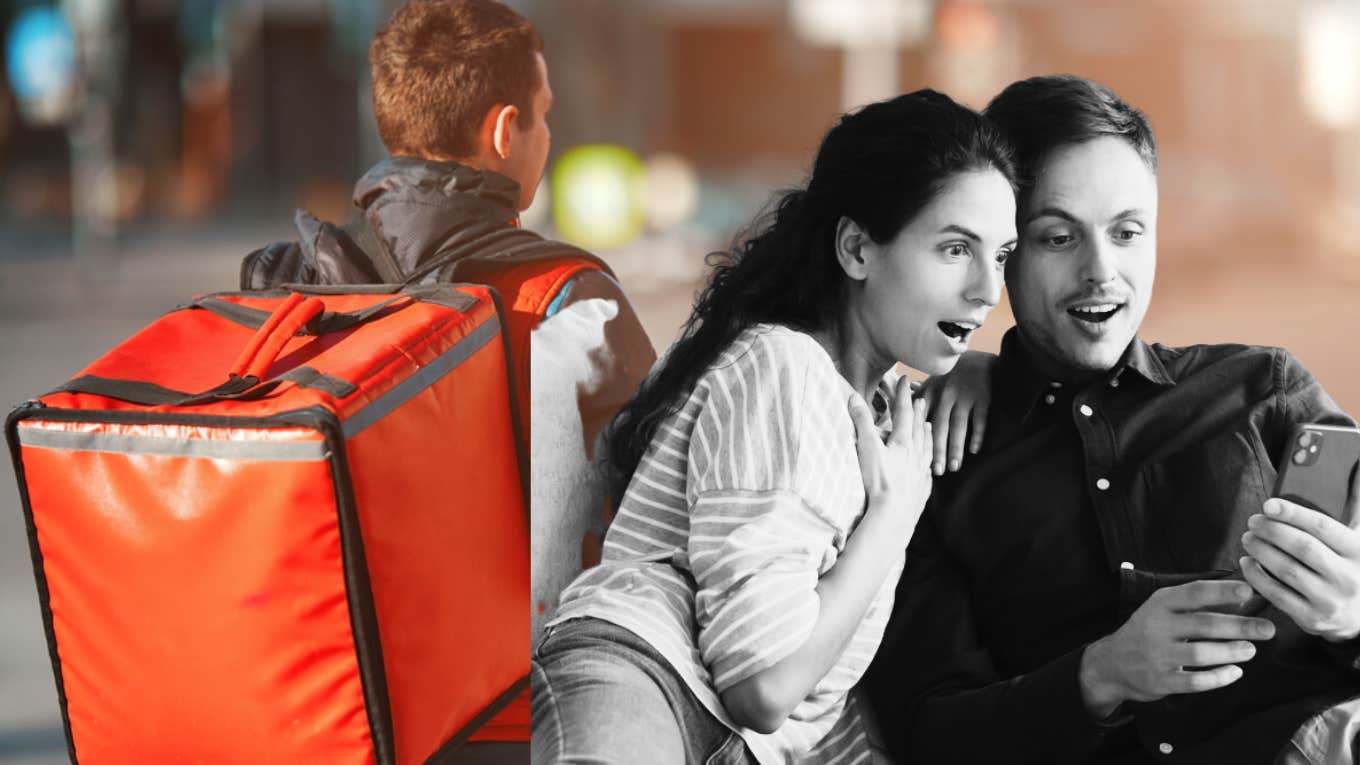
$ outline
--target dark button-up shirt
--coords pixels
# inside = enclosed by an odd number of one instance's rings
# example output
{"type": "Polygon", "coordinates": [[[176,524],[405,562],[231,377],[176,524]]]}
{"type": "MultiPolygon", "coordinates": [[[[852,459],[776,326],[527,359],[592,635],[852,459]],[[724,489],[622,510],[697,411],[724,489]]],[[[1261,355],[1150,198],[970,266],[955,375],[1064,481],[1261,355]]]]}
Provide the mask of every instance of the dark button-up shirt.
{"type": "Polygon", "coordinates": [[[903,762],[1271,762],[1303,719],[1337,700],[1360,694],[1355,645],[1335,646],[1301,632],[1288,617],[1271,607],[1262,615],[1275,621],[1277,632],[1244,667],[1244,678],[1223,689],[1125,706],[1120,724],[1098,724],[1083,706],[1077,675],[1084,646],[1116,630],[1156,589],[1198,579],[1235,576],[1246,522],[1272,493],[1276,469],[1293,425],[1311,422],[1353,424],[1295,358],[1280,349],[1234,345],[1171,348],[1134,341],[1112,372],[1084,385],[1059,385],[1037,372],[1014,329],[1005,337],[992,380],[993,401],[984,449],[957,473],[936,481],[931,503],[910,545],[892,622],[865,683],[895,755],[903,762]]]}

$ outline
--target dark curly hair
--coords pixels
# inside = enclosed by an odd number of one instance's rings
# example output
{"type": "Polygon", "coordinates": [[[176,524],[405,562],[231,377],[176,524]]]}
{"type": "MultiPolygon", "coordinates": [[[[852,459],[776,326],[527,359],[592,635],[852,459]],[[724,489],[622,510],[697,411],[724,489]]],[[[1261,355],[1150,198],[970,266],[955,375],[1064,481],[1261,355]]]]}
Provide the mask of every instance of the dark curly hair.
{"type": "Polygon", "coordinates": [[[955,174],[992,167],[1016,184],[1009,145],[984,117],[934,90],[919,90],[848,113],[824,136],[806,187],[784,192],[735,242],[731,250],[708,255],[712,272],[674,346],[609,426],[608,475],[613,501],[617,504],[660,423],[683,403],[683,399],[722,352],[745,328],[760,323],[779,324],[812,333],[834,324],[846,299],[847,279],[837,260],[833,241],[842,216],[854,221],[877,243],[889,243],[930,201],[955,174]]]}

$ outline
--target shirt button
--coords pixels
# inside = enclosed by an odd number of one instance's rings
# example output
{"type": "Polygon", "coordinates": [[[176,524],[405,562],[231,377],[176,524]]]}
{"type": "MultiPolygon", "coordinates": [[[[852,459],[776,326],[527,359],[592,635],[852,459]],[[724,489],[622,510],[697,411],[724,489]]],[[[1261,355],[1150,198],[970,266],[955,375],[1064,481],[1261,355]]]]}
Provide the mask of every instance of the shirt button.
{"type": "Polygon", "coordinates": [[[1119,387],[1120,383],[1118,378],[1111,378],[1108,383],[1110,387],[1115,388],[1119,387]]]}
{"type": "Polygon", "coordinates": [[[1174,749],[1173,745],[1167,742],[1163,742],[1158,745],[1159,752],[1165,755],[1170,755],[1174,749]]]}
{"type": "Polygon", "coordinates": [[[1052,394],[1047,394],[1044,398],[1045,403],[1051,405],[1056,401],[1056,397],[1052,394]]]}
{"type": "Polygon", "coordinates": [[[1133,563],[1129,561],[1125,561],[1120,563],[1120,568],[1126,570],[1134,570],[1135,567],[1133,563]]]}
{"type": "Polygon", "coordinates": [[[1086,417],[1090,417],[1093,413],[1093,409],[1088,405],[1082,404],[1079,409],[1080,413],[1086,417]]]}
{"type": "Polygon", "coordinates": [[[1105,478],[1101,478],[1096,481],[1096,486],[1098,489],[1103,491],[1108,489],[1110,486],[1110,481],[1105,478]]]}
{"type": "Polygon", "coordinates": [[[1052,388],[1057,389],[1062,387],[1062,382],[1053,381],[1048,384],[1052,388]]]}

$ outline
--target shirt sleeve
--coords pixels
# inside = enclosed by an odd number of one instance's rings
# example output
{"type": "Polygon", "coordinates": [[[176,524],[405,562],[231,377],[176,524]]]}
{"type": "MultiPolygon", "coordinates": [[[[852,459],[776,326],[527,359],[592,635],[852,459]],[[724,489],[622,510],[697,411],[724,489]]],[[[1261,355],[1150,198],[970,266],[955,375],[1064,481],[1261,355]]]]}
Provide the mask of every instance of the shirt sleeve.
{"type": "Polygon", "coordinates": [[[1276,414],[1274,432],[1266,434],[1266,444],[1272,456],[1277,457],[1284,452],[1284,445],[1295,425],[1310,423],[1344,426],[1355,426],[1355,420],[1343,411],[1321,385],[1293,355],[1282,349],[1276,349],[1274,368],[1275,408],[1276,414]]]}
{"type": "Polygon", "coordinates": [[[1019,676],[1002,675],[980,638],[973,617],[966,574],[941,546],[931,517],[932,505],[920,523],[908,549],[906,569],[898,587],[894,610],[878,653],[863,682],[895,759],[902,762],[1073,763],[1085,761],[1112,727],[1093,720],[1082,702],[1078,674],[1084,645],[1078,647],[1043,666],[1019,676]]]}
{"type": "Polygon", "coordinates": [[[690,531],[687,554],[697,588],[695,603],[700,654],[719,693],[769,667],[796,651],[808,639],[821,607],[816,589],[820,573],[831,566],[840,536],[835,521],[808,499],[799,479],[800,470],[809,468],[800,454],[800,439],[817,412],[817,396],[808,391],[809,364],[805,353],[800,364],[797,338],[759,338],[745,354],[705,378],[708,400],[698,415],[690,443],[690,531]]]}

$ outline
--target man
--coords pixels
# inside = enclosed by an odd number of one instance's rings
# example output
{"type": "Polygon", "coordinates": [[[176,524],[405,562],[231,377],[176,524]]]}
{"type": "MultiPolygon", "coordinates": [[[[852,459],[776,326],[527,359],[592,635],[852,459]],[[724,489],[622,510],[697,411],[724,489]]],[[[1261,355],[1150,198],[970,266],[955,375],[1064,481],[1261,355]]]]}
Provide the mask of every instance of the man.
{"type": "Polygon", "coordinates": [[[986,110],[1015,143],[1023,185],[1017,207],[1020,246],[1007,265],[1007,283],[1016,321],[991,372],[991,406],[984,449],[959,472],[937,480],[931,505],[911,544],[893,619],[866,685],[894,753],[907,762],[1138,762],[1251,763],[1351,761],[1353,698],[1360,694],[1360,534],[1322,514],[1269,496],[1292,426],[1309,422],[1352,423],[1299,363],[1283,350],[1235,345],[1172,348],[1146,344],[1135,336],[1149,302],[1155,269],[1157,200],[1155,141],[1147,119],[1103,86],[1073,77],[1040,77],[1012,84],[986,110]],[[1254,590],[1269,602],[1259,617],[1241,615],[1254,590]]]}
{"type": "MultiPolygon", "coordinates": [[[[545,168],[550,144],[548,116],[554,102],[541,38],[526,19],[494,0],[412,0],[397,10],[373,41],[369,51],[375,115],[382,141],[391,155],[371,169],[356,183],[353,200],[359,215],[344,227],[321,222],[302,210],[295,215],[299,241],[276,243],[249,255],[241,267],[241,288],[260,289],[288,283],[341,284],[421,281],[486,282],[501,289],[507,308],[506,329],[519,376],[519,410],[532,410],[531,442],[553,445],[553,449],[533,451],[531,504],[535,603],[528,605],[538,626],[562,584],[581,569],[582,537],[599,527],[604,485],[586,466],[595,440],[605,423],[630,396],[656,357],[644,329],[607,266],[590,254],[519,228],[517,215],[531,204],[545,168]],[[521,288],[526,279],[542,279],[544,267],[559,263],[590,264],[567,281],[521,288]],[[528,384],[529,331],[533,330],[533,382],[528,384]]],[[[528,732],[527,701],[490,723],[487,736],[526,740],[528,732]]]]}
{"type": "MultiPolygon", "coordinates": [[[[276,243],[246,256],[241,272],[241,288],[260,289],[286,283],[351,284],[415,280],[492,281],[518,267],[564,256],[596,265],[574,277],[547,315],[592,298],[614,302],[617,312],[607,323],[603,350],[593,354],[604,382],[581,402],[588,439],[631,394],[655,356],[634,312],[604,263],[585,252],[518,228],[518,214],[532,203],[546,165],[550,143],[548,114],[554,102],[541,38],[527,20],[495,0],[413,0],[400,8],[377,34],[370,48],[375,118],[389,157],[370,169],[356,184],[353,200],[359,215],[344,227],[321,222],[302,210],[295,215],[299,241],[276,243]]],[[[509,305],[511,330],[521,318],[522,306],[509,305]]]]}

